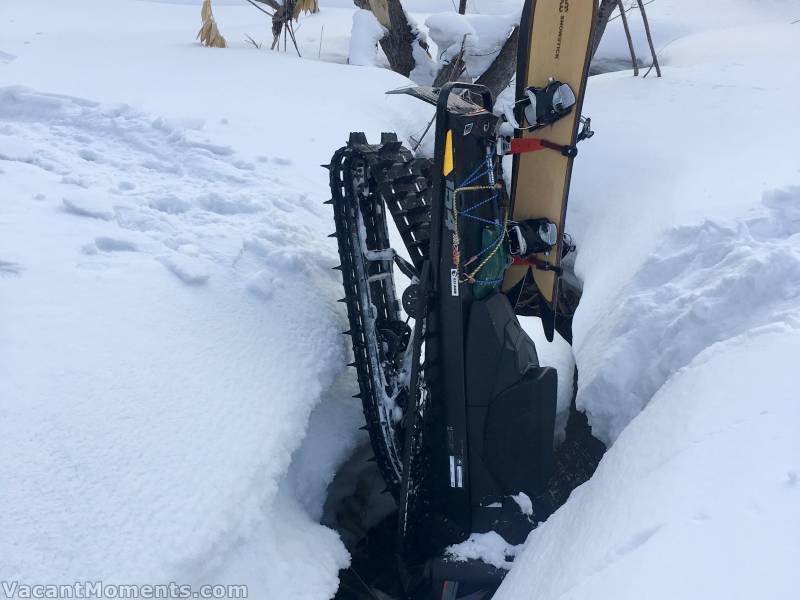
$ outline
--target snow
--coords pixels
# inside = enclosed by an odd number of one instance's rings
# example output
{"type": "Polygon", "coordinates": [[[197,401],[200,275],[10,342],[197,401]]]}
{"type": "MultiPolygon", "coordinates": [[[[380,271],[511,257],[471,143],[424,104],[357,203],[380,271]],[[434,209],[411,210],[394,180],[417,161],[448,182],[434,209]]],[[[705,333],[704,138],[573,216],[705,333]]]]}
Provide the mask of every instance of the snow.
{"type": "Polygon", "coordinates": [[[554,367],[557,371],[557,398],[555,428],[555,442],[557,446],[565,439],[565,432],[575,388],[574,382],[575,364],[571,346],[559,334],[555,333],[553,343],[548,342],[544,334],[540,319],[532,317],[521,317],[520,322],[525,331],[535,343],[540,366],[554,367]]]}
{"type": "MultiPolygon", "coordinates": [[[[269,21],[240,0],[214,0],[215,17],[231,48],[206,50],[193,41],[199,26],[199,0],[83,0],[63,6],[42,0],[6,0],[0,8],[0,370],[0,573],[5,580],[69,582],[85,579],[124,583],[245,583],[254,598],[330,599],[350,558],[337,534],[319,524],[333,474],[362,441],[355,378],[342,370],[347,358],[335,244],[332,240],[325,164],[350,131],[396,131],[405,139],[426,127],[432,109],[408,97],[383,95],[409,81],[380,67],[385,57],[371,53],[375,67],[346,65],[352,47],[371,52],[372,38],[350,40],[355,10],[350,0],[323,0],[320,14],[303,16],[296,33],[302,57],[252,48],[244,34],[270,46],[269,21]]],[[[660,0],[647,5],[665,78],[634,79],[628,71],[592,77],[585,104],[598,135],[582,145],[572,184],[568,228],[578,246],[575,268],[584,292],[574,323],[574,348],[559,338],[547,345],[536,319],[523,319],[543,363],[559,368],[559,430],[564,424],[578,366],[578,407],[587,411],[595,434],[612,445],[596,475],[518,549],[487,533],[450,551],[461,559],[482,556],[512,569],[497,598],[791,598],[800,529],[795,362],[800,352],[800,170],[795,149],[800,42],[797,1],[725,0],[724,4],[660,0]]],[[[450,0],[409,0],[404,6],[431,39],[434,56],[463,30],[484,49],[501,39],[520,1],[472,2],[465,18],[436,16],[453,9],[450,0]]],[[[628,59],[617,18],[599,50],[607,66],[628,59]]],[[[640,24],[631,12],[637,50],[648,61],[640,24]]]]}
{"type": "Polygon", "coordinates": [[[353,24],[351,32],[349,59],[349,64],[354,65],[375,66],[378,42],[385,35],[387,30],[380,24],[372,12],[363,8],[353,13],[353,24]]]}
{"type": "Polygon", "coordinates": [[[797,298],[798,249],[797,230],[787,216],[793,212],[800,175],[795,153],[786,143],[800,131],[794,120],[781,117],[793,113],[800,71],[792,53],[776,55],[767,62],[761,50],[728,43],[728,59],[714,58],[720,34],[777,47],[799,43],[794,28],[786,18],[781,22],[750,25],[746,37],[739,29],[710,30],[676,41],[664,58],[664,79],[634,79],[624,72],[592,77],[584,112],[593,116],[598,135],[583,146],[573,181],[568,227],[580,247],[574,267],[585,289],[574,323],[574,348],[579,374],[578,406],[588,410],[596,435],[611,443],[668,378],[710,344],[776,320],[797,298]],[[776,115],[774,119],[741,118],[758,114],[776,115]]]}
{"type": "Polygon", "coordinates": [[[667,231],[633,277],[620,291],[623,298],[605,314],[605,319],[578,337],[578,362],[600,344],[605,347],[604,364],[588,359],[580,372],[579,402],[590,410],[596,433],[612,441],[669,377],[710,344],[762,324],[783,320],[797,305],[800,292],[800,223],[786,214],[798,211],[800,188],[791,186],[785,190],[765,192],[760,207],[743,218],[727,222],[708,218],[692,225],[675,226],[667,231]],[[609,370],[608,364],[647,366],[645,370],[626,367],[609,370]]]}
{"type": "Polygon", "coordinates": [[[447,556],[459,562],[470,560],[480,560],[497,568],[508,569],[512,567],[514,558],[522,549],[522,545],[516,546],[508,544],[497,532],[492,531],[485,533],[473,533],[465,542],[448,547],[446,551],[447,556]]]}
{"type": "Polygon", "coordinates": [[[647,410],[630,424],[604,458],[594,477],[572,495],[567,504],[532,534],[496,597],[500,600],[597,598],[633,599],[712,598],[746,599],[755,597],[794,598],[796,560],[800,535],[799,487],[800,447],[795,430],[800,414],[793,373],[800,346],[800,319],[791,324],[777,324],[758,328],[707,348],[659,390],[647,410]]]}
{"type": "Polygon", "coordinates": [[[279,589],[302,572],[299,596],[323,597],[336,589],[336,572],[348,559],[334,533],[323,530],[299,509],[295,497],[278,493],[292,456],[303,438],[310,411],[336,379],[345,348],[339,339],[340,319],[332,304],[338,283],[330,273],[336,256],[324,242],[321,197],[290,191],[279,174],[238,168],[235,154],[214,152],[132,109],[118,109],[19,88],[2,89],[3,143],[21,139],[31,152],[3,162],[5,193],[1,257],[17,266],[15,275],[1,280],[4,312],[0,394],[3,415],[0,477],[4,503],[0,548],[3,575],[26,582],[101,578],[123,582],[194,580],[229,569],[257,590],[260,583],[279,589]],[[297,557],[297,571],[275,568],[263,580],[258,565],[273,556],[297,557]],[[164,196],[182,198],[184,211],[153,209],[164,196]],[[270,275],[261,295],[247,293],[253,277],[270,275]],[[177,168],[154,172],[147,161],[169,162],[177,168]],[[84,182],[86,189],[61,180],[66,172],[84,182]],[[103,160],[86,161],[80,151],[87,147],[103,160]],[[293,543],[275,543],[297,529],[293,543]],[[20,120],[18,106],[26,107],[26,120],[20,120]]]}
{"type": "Polygon", "coordinates": [[[531,499],[523,492],[519,493],[510,497],[516,502],[519,507],[522,514],[529,516],[533,516],[533,508],[531,499]]]}
{"type": "Polygon", "coordinates": [[[459,53],[463,42],[464,50],[465,73],[472,77],[477,77],[485,71],[497,55],[514,27],[520,21],[521,11],[517,10],[503,14],[474,14],[458,15],[450,8],[449,12],[434,14],[427,18],[425,22],[429,37],[435,42],[438,56],[442,62],[447,62],[459,53]]]}
{"type": "MultiPolygon", "coordinates": [[[[730,49],[728,43],[734,35],[738,44],[745,42],[750,54],[776,48],[774,39],[769,44],[749,43],[741,37],[754,24],[784,20],[794,12],[797,16],[797,4],[795,0],[727,0],[722,10],[719,4],[712,2],[697,2],[690,0],[659,0],[645,6],[655,47],[661,61],[669,59],[673,44],[677,41],[714,30],[721,36],[722,44],[708,44],[693,56],[697,59],[703,60],[715,54],[725,57],[730,49]]],[[[595,68],[600,72],[622,68],[630,68],[630,54],[619,13],[615,11],[600,44],[595,61],[595,68]]],[[[635,51],[639,64],[646,67],[653,63],[643,23],[636,0],[623,0],[635,51]]]]}

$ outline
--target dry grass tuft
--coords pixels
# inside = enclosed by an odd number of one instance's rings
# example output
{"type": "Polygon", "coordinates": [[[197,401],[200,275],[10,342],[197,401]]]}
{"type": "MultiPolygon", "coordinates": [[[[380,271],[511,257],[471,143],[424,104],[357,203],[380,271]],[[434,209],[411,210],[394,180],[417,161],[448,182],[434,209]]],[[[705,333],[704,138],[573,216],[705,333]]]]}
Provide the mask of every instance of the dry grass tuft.
{"type": "Polygon", "coordinates": [[[211,6],[211,0],[204,0],[201,11],[202,25],[197,37],[203,45],[209,47],[226,48],[227,44],[225,39],[221,34],[214,19],[211,6]]]}
{"type": "Polygon", "coordinates": [[[302,12],[306,12],[315,13],[319,12],[318,0],[297,0],[294,11],[293,18],[296,20],[302,12]]]}

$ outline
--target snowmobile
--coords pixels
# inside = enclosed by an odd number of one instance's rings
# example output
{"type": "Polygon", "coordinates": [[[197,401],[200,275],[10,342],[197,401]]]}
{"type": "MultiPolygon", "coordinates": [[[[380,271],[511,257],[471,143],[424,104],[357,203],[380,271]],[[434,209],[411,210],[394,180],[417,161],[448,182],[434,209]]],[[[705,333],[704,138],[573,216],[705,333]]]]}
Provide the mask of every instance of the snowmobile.
{"type": "MultiPolygon", "coordinates": [[[[587,69],[585,63],[573,84],[555,78],[557,71],[536,85],[527,85],[529,65],[522,60],[514,115],[496,116],[490,91],[476,84],[453,82],[439,88],[412,88],[401,91],[437,105],[434,159],[416,157],[391,133],[383,134],[379,144],[370,144],[363,133],[352,133],[347,144],[336,152],[328,166],[341,266],[350,336],[366,423],[378,467],[397,504],[397,566],[407,598],[446,600],[479,600],[491,597],[507,571],[478,560],[461,560],[446,550],[477,533],[496,532],[510,544],[521,544],[533,528],[564,502],[572,489],[590,477],[605,448],[591,434],[584,416],[572,407],[566,441],[553,450],[558,377],[554,368],[540,366],[535,346],[518,321],[536,297],[546,334],[552,339],[558,308],[557,286],[561,258],[573,246],[562,232],[569,176],[578,141],[592,136],[588,121],[579,117],[587,69]],[[557,211],[536,216],[535,190],[525,190],[513,178],[510,194],[503,171],[503,156],[513,155],[516,178],[523,167],[522,158],[533,153],[558,157],[548,178],[557,183],[557,211]],[[393,249],[387,214],[392,217],[410,259],[393,249]],[[410,280],[400,295],[395,275],[396,271],[410,280]],[[550,275],[543,282],[534,276],[538,271],[550,275]],[[565,135],[555,135],[566,124],[565,135]]],[[[535,3],[528,3],[528,29],[533,30],[535,3]]]]}

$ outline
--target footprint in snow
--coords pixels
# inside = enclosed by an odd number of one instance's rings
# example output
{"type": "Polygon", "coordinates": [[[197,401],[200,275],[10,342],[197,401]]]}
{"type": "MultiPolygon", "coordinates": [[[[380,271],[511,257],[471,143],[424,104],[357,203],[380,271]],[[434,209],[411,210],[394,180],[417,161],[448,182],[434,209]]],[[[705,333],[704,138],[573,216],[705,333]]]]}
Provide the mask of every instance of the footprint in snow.
{"type": "Polygon", "coordinates": [[[173,215],[178,215],[187,212],[192,207],[188,202],[172,194],[166,195],[151,199],[148,203],[149,207],[160,212],[173,215]]]}
{"type": "Polygon", "coordinates": [[[102,162],[99,154],[92,150],[87,148],[85,148],[78,151],[78,155],[84,160],[91,162],[102,162]]]}
{"type": "Polygon", "coordinates": [[[70,176],[63,176],[60,182],[66,185],[75,185],[84,189],[88,189],[89,185],[82,179],[78,177],[70,176]]]}
{"type": "Polygon", "coordinates": [[[95,254],[99,251],[104,252],[136,252],[138,249],[135,244],[126,240],[102,236],[95,238],[93,243],[85,245],[82,251],[86,254],[95,254]]]}
{"type": "Polygon", "coordinates": [[[293,212],[295,209],[294,205],[290,204],[291,203],[276,198],[273,201],[273,206],[282,211],[287,212],[293,212]]]}
{"type": "Polygon", "coordinates": [[[148,159],[139,163],[143,168],[164,174],[173,175],[183,175],[183,169],[177,164],[148,159]]]}
{"type": "Polygon", "coordinates": [[[197,286],[205,284],[210,276],[207,268],[200,260],[178,254],[174,254],[169,256],[161,257],[160,260],[169,271],[185,284],[191,286],[197,286]]]}
{"type": "Polygon", "coordinates": [[[251,171],[255,171],[255,165],[252,163],[243,160],[239,160],[231,164],[235,167],[240,170],[251,171]]]}
{"type": "Polygon", "coordinates": [[[200,150],[205,151],[212,155],[219,156],[230,156],[234,154],[234,150],[229,146],[225,146],[214,144],[207,140],[203,142],[199,141],[186,141],[187,146],[200,150]]]}
{"type": "Polygon", "coordinates": [[[22,266],[16,263],[8,261],[0,260],[0,276],[16,276],[20,275],[23,268],[22,266]]]}
{"type": "Polygon", "coordinates": [[[211,193],[206,196],[199,198],[197,202],[201,207],[210,212],[220,215],[227,215],[246,214],[258,212],[263,209],[253,204],[251,200],[245,196],[240,196],[232,198],[228,198],[216,193],[211,193]]]}
{"type": "Polygon", "coordinates": [[[88,197],[76,197],[72,198],[62,198],[64,210],[68,213],[78,216],[110,221],[113,216],[113,211],[110,205],[106,202],[99,199],[88,197]]]}
{"type": "Polygon", "coordinates": [[[277,284],[277,280],[272,274],[265,270],[261,270],[250,277],[245,284],[246,290],[251,294],[260,300],[265,301],[269,300],[273,294],[277,284]]]}

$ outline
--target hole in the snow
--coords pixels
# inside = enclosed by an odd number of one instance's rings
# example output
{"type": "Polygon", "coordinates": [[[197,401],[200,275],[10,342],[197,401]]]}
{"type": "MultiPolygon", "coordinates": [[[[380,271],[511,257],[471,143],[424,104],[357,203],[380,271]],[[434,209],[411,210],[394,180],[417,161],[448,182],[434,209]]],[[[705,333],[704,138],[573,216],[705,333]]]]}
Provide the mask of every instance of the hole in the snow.
{"type": "MultiPolygon", "coordinates": [[[[373,454],[370,444],[363,443],[339,470],[329,488],[322,523],[337,530],[351,555],[351,567],[340,572],[340,585],[334,600],[394,600],[405,598],[396,562],[397,509],[392,496],[384,491],[385,484],[375,462],[371,461],[373,454]]],[[[587,416],[576,410],[573,396],[565,439],[556,450],[554,473],[546,489],[533,499],[536,514],[546,518],[566,502],[571,492],[593,475],[605,450],[604,445],[592,435],[587,416]]]]}
{"type": "Polygon", "coordinates": [[[371,445],[367,442],[358,448],[339,470],[330,486],[321,523],[338,531],[351,556],[351,567],[340,572],[340,586],[334,600],[391,600],[401,597],[401,584],[396,568],[395,556],[397,520],[397,509],[391,494],[384,492],[385,484],[375,462],[370,460],[373,456],[371,445]]]}

